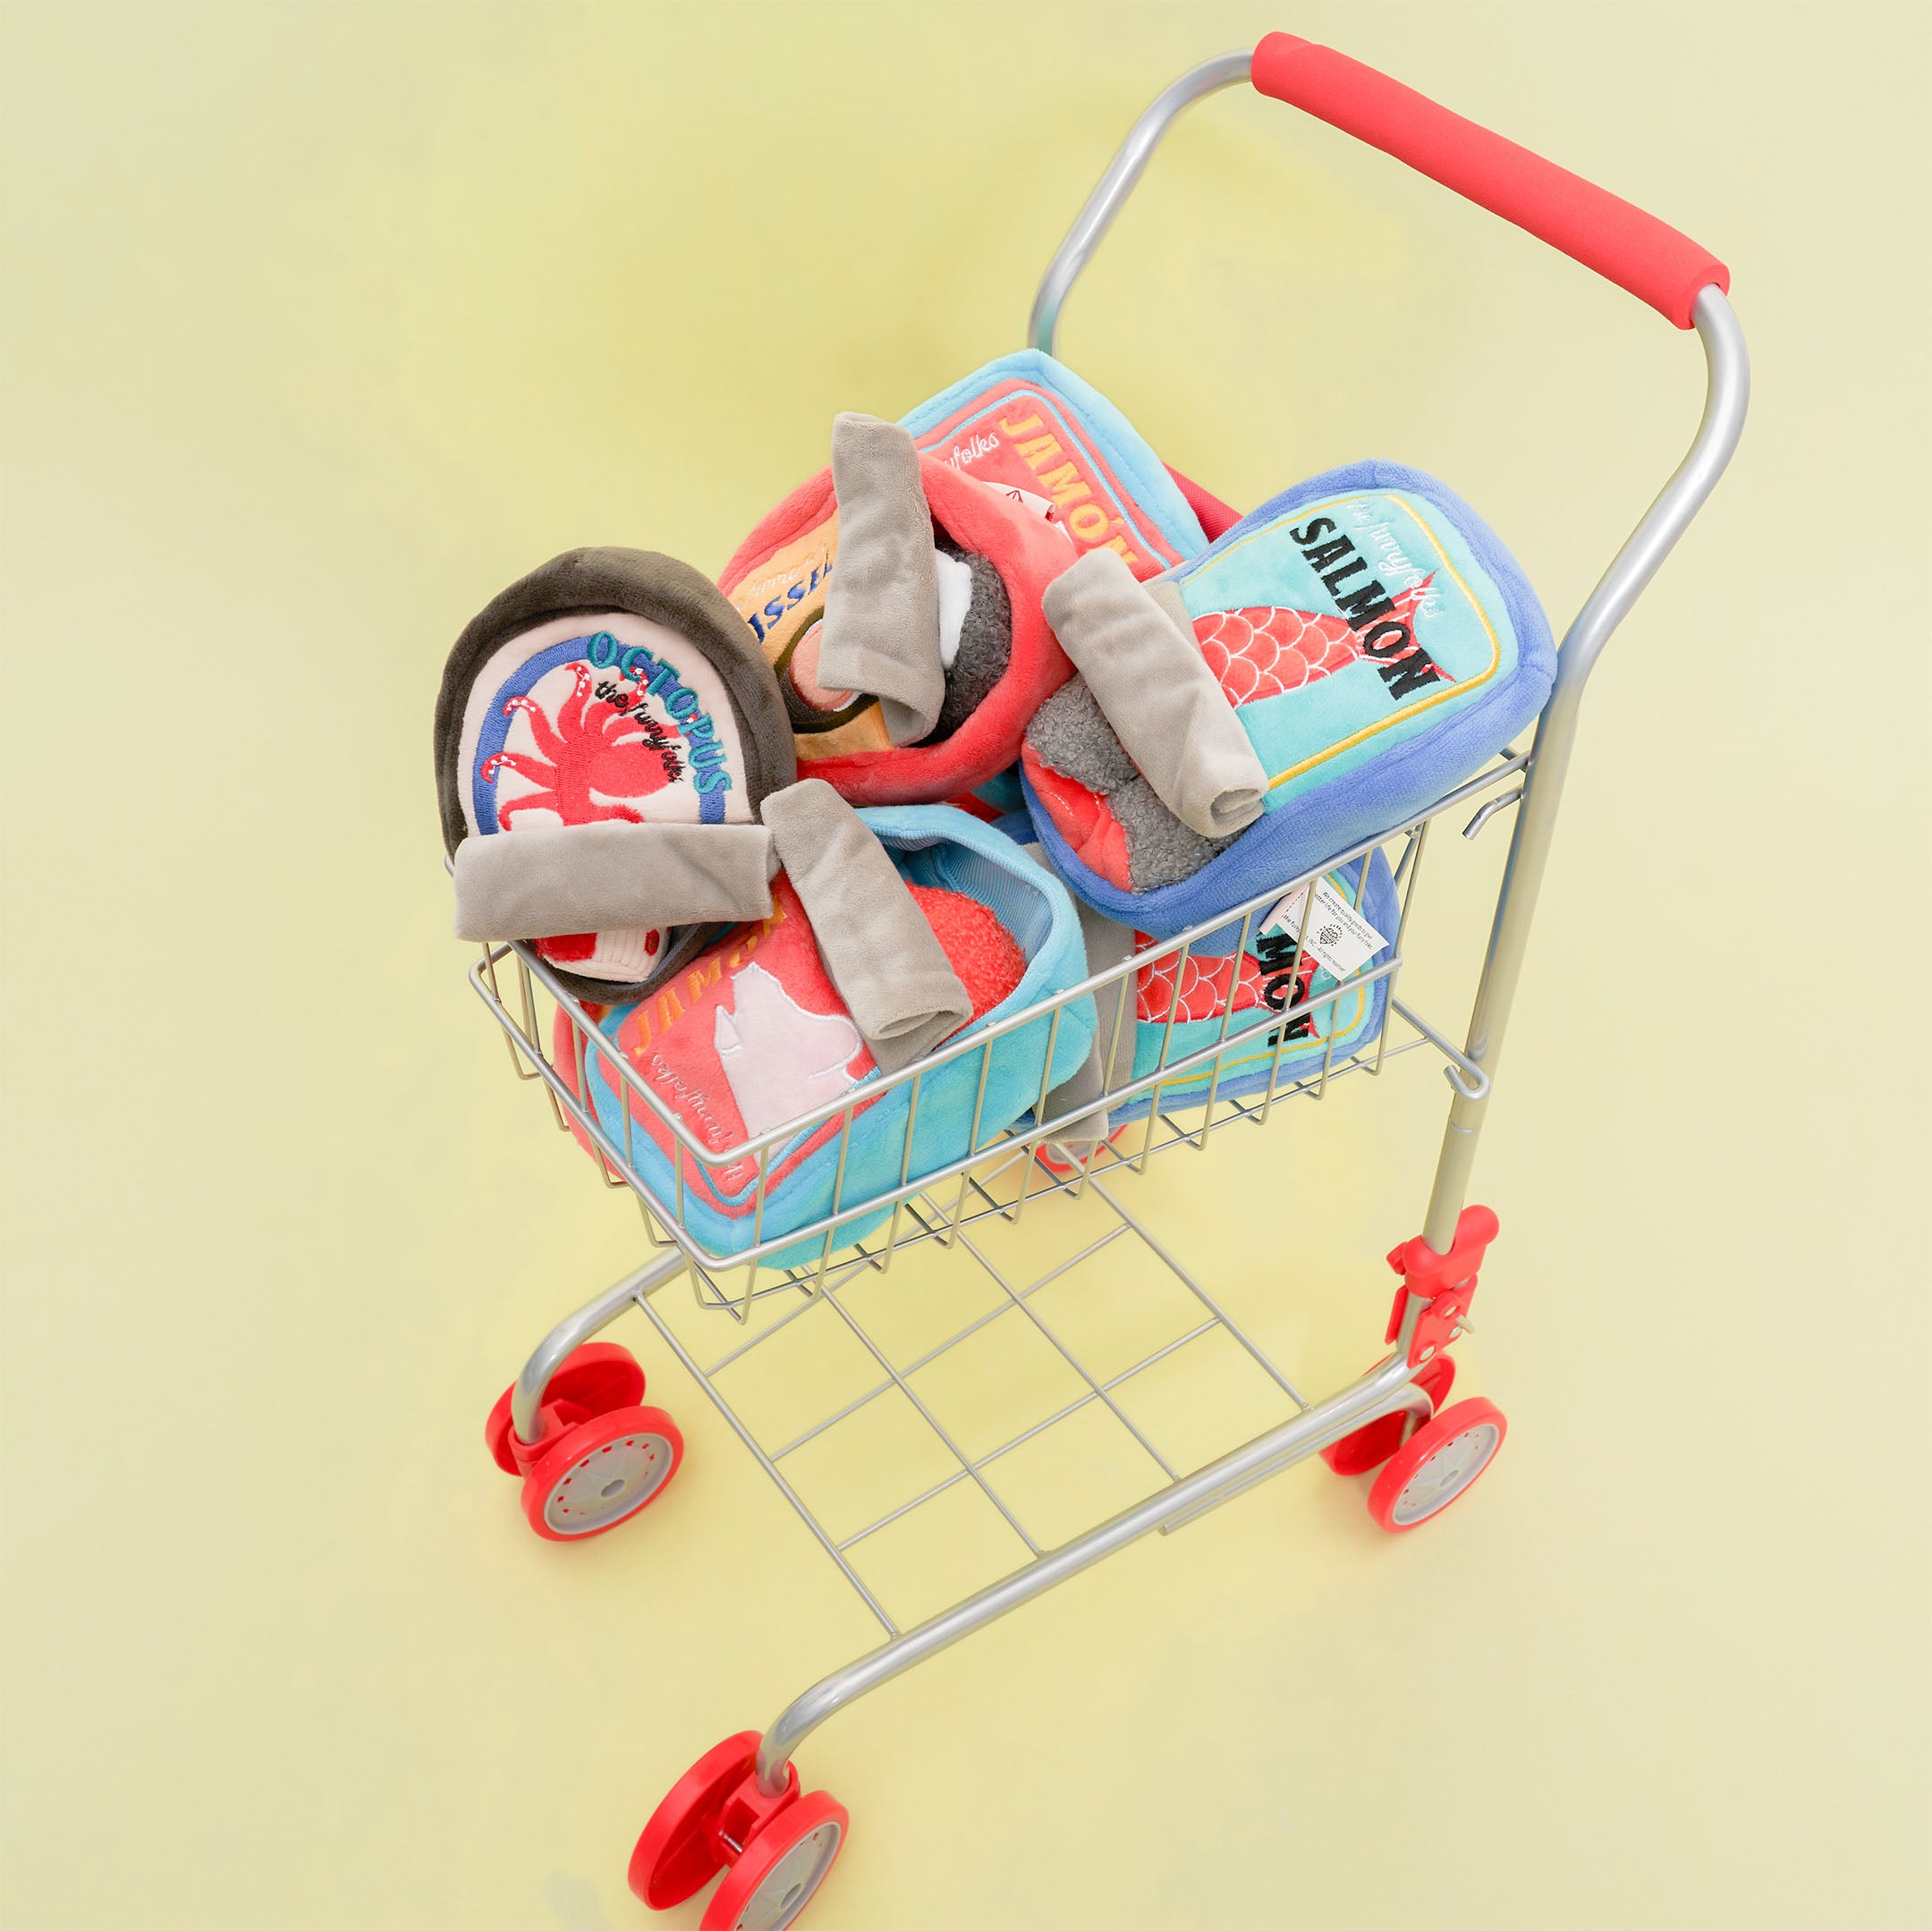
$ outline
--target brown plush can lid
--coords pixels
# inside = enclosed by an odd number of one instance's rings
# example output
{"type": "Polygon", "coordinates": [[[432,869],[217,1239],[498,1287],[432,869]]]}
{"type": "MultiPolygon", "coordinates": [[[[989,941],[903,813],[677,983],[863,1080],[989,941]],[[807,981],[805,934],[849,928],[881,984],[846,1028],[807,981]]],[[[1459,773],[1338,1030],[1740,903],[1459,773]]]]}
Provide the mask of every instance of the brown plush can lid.
{"type": "Polygon", "coordinates": [[[552,619],[579,612],[624,611],[662,624],[688,639],[716,668],[734,709],[745,762],[746,792],[755,817],[763,796],[796,781],[795,752],[789,720],[775,679],[750,628],[715,584],[690,564],[661,554],[614,546],[572,550],[556,556],[500,592],[468,623],[447,658],[436,710],[434,734],[439,809],[446,850],[453,852],[467,834],[458,766],[464,707],[471,682],[504,639],[552,619]]]}

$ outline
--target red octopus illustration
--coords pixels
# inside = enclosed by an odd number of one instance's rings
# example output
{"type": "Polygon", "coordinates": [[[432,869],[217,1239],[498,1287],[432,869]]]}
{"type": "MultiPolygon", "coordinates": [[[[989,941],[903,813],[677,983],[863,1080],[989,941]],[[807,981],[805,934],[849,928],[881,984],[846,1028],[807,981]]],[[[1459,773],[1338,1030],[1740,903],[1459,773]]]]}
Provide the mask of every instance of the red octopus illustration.
{"type": "MultiPolygon", "coordinates": [[[[1341,670],[1362,656],[1361,639],[1344,618],[1281,607],[1252,607],[1209,614],[1195,622],[1195,633],[1204,657],[1233,704],[1237,707],[1295,689],[1341,670]]],[[[1433,577],[1401,593],[1394,600],[1393,620],[1413,627],[1416,611],[1433,577]]]]}
{"type": "Polygon", "coordinates": [[[654,718],[594,695],[594,673],[589,664],[575,664],[575,687],[559,707],[554,724],[531,696],[513,695],[503,707],[505,716],[521,710],[529,719],[540,756],[506,750],[488,758],[479,774],[488,783],[506,768],[539,788],[498,806],[498,826],[506,830],[514,813],[528,809],[554,811],[568,825],[612,818],[642,823],[641,814],[620,800],[648,795],[672,781],[679,768],[670,733],[654,718]]]}

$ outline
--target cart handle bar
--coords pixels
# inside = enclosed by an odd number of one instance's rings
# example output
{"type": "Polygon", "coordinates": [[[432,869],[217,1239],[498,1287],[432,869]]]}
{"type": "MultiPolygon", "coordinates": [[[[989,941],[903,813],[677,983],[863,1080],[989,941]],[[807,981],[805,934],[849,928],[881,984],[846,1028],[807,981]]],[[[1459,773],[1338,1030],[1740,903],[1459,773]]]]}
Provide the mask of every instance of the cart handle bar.
{"type": "Polygon", "coordinates": [[[1036,349],[1054,354],[1061,307],[1174,119],[1195,101],[1244,81],[1381,149],[1570,255],[1653,306],[1680,328],[1695,326],[1697,297],[1707,286],[1727,293],[1730,272],[1714,255],[1654,216],[1352,59],[1293,36],[1275,32],[1264,38],[1251,54],[1242,49],[1208,59],[1176,80],[1142,114],[1083,207],[1041,280],[1030,317],[1027,340],[1036,349]]]}
{"type": "Polygon", "coordinates": [[[1708,284],[1728,292],[1729,271],[1714,255],[1680,232],[1622,199],[1344,55],[1284,32],[1263,37],[1251,55],[1251,82],[1257,91],[1297,107],[1379,149],[1530,233],[1635,295],[1682,330],[1692,327],[1695,298],[1708,284]]]}

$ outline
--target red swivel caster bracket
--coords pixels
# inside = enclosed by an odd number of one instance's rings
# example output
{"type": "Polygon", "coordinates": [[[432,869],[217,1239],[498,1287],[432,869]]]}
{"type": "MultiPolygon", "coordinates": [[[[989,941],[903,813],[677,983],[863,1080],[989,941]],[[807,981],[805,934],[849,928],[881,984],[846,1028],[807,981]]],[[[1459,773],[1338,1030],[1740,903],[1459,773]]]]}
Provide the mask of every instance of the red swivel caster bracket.
{"type": "Polygon", "coordinates": [[[1462,1209],[1449,1251],[1438,1255],[1420,1235],[1398,1245],[1386,1257],[1390,1267],[1403,1278],[1396,1292],[1385,1339],[1392,1342],[1397,1338],[1411,1295],[1425,1300],[1406,1357],[1413,1368],[1440,1353],[1462,1330],[1477,1287],[1479,1269],[1499,1228],[1496,1215],[1486,1207],[1473,1206],[1462,1209]]]}
{"type": "Polygon", "coordinates": [[[631,1889],[652,1909],[667,1910],[691,1897],[721,1869],[727,1874],[705,1910],[699,1931],[780,1931],[794,1923],[829,1872],[850,1827],[847,1809],[825,1791],[801,1794],[795,1768],[790,1768],[785,1791],[769,1798],[758,1786],[755,1771],[760,1733],[750,1730],[727,1740],[702,1757],[662,1800],[638,1840],[627,1873],[631,1889]]]}
{"type": "Polygon", "coordinates": [[[639,1405],[645,1388],[644,1371],[626,1349],[614,1343],[590,1342],[572,1351],[552,1376],[541,1409],[542,1427],[536,1442],[526,1444],[516,1437],[512,1423],[510,1389],[496,1402],[486,1425],[486,1442],[500,1469],[523,1478],[522,1502],[530,1528],[546,1540],[575,1541],[606,1532],[639,1512],[663,1491],[682,1460],[682,1435],[664,1410],[639,1405]]]}

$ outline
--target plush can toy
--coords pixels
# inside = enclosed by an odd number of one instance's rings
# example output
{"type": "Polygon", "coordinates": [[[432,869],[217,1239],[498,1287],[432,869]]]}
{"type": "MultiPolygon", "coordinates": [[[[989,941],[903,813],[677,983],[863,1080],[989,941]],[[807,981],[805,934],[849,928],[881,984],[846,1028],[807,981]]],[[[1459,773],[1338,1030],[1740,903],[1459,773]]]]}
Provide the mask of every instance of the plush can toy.
{"type": "MultiPolygon", "coordinates": [[[[871,809],[852,816],[868,843],[794,885],[790,868],[809,842],[789,844],[768,916],[732,928],[640,999],[592,1013],[599,1030],[664,1108],[718,1156],[801,1118],[806,1123],[784,1135],[759,1155],[701,1162],[678,1148],[658,1112],[632,1095],[595,1049],[582,1054],[591,1106],[614,1147],[627,1147],[657,1198],[681,1199],[683,1224],[711,1253],[724,1258],[836,1212],[835,1202],[864,1202],[983,1147],[1089,1057],[1096,1020],[1090,996],[1068,1002],[1056,1023],[1046,1015],[920,1074],[916,1122],[908,1081],[868,1093],[907,1057],[882,1038],[871,1010],[878,990],[903,983],[909,936],[937,950],[961,995],[915,1042],[930,1052],[1075,987],[1088,972],[1079,919],[1066,890],[994,828],[949,806],[871,809]],[[850,1145],[841,1148],[842,1108],[816,1122],[806,1116],[845,1100],[852,1105],[850,1145]],[[868,859],[885,869],[860,885],[851,881],[868,859]]],[[[577,1058],[561,1011],[554,1059],[575,1087],[577,1058]]],[[[838,1226],[832,1245],[844,1248],[884,1218],[883,1207],[838,1226]]],[[[774,1267],[818,1258],[822,1233],[772,1258],[774,1267]]]]}
{"type": "Polygon", "coordinates": [[[778,673],[801,766],[859,804],[938,801],[971,792],[1015,762],[1028,720],[1072,673],[1039,609],[1046,585],[1087,551],[1106,548],[1138,576],[1153,576],[1199,553],[1207,542],[1195,512],[1171,475],[1112,404],[1050,358],[1030,351],[994,362],[923,405],[897,427],[870,417],[842,416],[834,427],[832,463],[772,511],[737,552],[719,580],[778,673]]]}
{"type": "Polygon", "coordinates": [[[527,939],[575,993],[605,1002],[642,989],[702,947],[719,926],[768,911],[772,837],[758,821],[763,800],[795,779],[791,731],[774,676],[750,629],[714,585],[691,566],[659,554],[592,547],[564,553],[501,592],[467,625],[448,657],[435,715],[435,756],[443,835],[454,864],[457,936],[481,940],[527,939]]]}
{"type": "Polygon", "coordinates": [[[1287,491],[1233,525],[1200,555],[1144,583],[1106,555],[1088,555],[1047,589],[1044,608],[1080,674],[1056,690],[1030,724],[1021,764],[1029,807],[1046,855],[1079,896],[1113,919],[1163,936],[1204,921],[1425,809],[1532,724],[1550,691],[1556,663],[1547,623],[1522,572],[1473,511],[1432,478],[1395,464],[1365,463],[1331,471],[1287,491]]]}
{"type": "MultiPolygon", "coordinates": [[[[1164,1112],[1205,1105],[1210,1092],[1220,1101],[1286,1090],[1324,1067],[1342,1066],[1381,1032],[1388,998],[1387,975],[1368,976],[1386,960],[1401,915],[1391,869],[1379,849],[1369,854],[1366,881],[1360,859],[1329,871],[1314,889],[1347,910],[1349,957],[1325,951],[1321,936],[1298,943],[1306,890],[1195,941],[1109,981],[1097,993],[1094,1043],[1088,1060],[1046,1097],[1043,1120],[1061,1122],[1055,1144],[1078,1158],[1123,1124],[1147,1116],[1155,1088],[1084,1108],[1167,1067],[1178,1069],[1157,1088],[1164,1112]],[[1131,1003],[1125,1016],[1117,1010],[1123,991],[1131,1003]],[[1188,1062],[1205,1052],[1214,1055],[1197,1067],[1188,1062]]],[[[1078,907],[1089,974],[1098,977],[1153,947],[1153,936],[1116,923],[1082,902],[1078,907]]],[[[1027,812],[1001,817],[996,826],[1043,869],[1052,869],[1027,812]]],[[[1042,1157],[1057,1173],[1063,1164],[1050,1151],[1042,1157]]]]}

